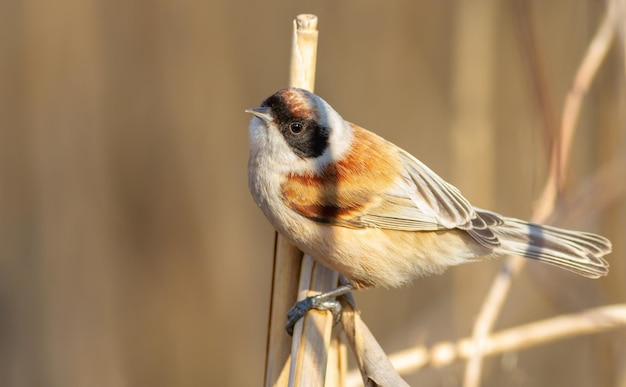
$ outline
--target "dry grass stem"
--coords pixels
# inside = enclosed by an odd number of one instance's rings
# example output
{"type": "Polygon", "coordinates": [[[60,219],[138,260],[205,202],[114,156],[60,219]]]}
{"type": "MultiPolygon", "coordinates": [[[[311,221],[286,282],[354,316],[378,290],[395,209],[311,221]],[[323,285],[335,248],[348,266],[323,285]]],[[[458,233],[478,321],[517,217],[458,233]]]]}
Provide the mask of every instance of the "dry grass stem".
{"type": "MultiPolygon", "coordinates": [[[[324,385],[329,355],[334,319],[331,312],[312,310],[295,324],[292,341],[291,362],[290,371],[289,386],[317,386],[324,385]]],[[[324,267],[306,254],[302,261],[298,299],[303,299],[307,297],[336,287],[338,280],[338,274],[324,267]]]]}
{"type": "MultiPolygon", "coordinates": [[[[560,132],[553,144],[548,177],[546,184],[534,211],[532,218],[534,222],[545,222],[554,211],[557,195],[565,177],[569,159],[569,153],[583,99],[600,65],[605,58],[616,28],[615,7],[609,4],[603,20],[590,44],[574,79],[573,84],[566,98],[562,119],[560,132]]],[[[482,358],[486,352],[487,339],[508,295],[513,277],[520,271],[524,264],[523,258],[513,257],[506,261],[494,280],[488,294],[483,303],[473,328],[474,354],[466,368],[464,387],[474,387],[480,384],[480,371],[482,367],[482,358]]]]}
{"type": "Polygon", "coordinates": [[[330,386],[345,387],[345,379],[348,371],[347,356],[347,348],[344,342],[341,338],[341,331],[337,329],[333,329],[333,334],[327,362],[328,365],[337,365],[327,367],[326,372],[326,376],[324,386],[330,386]]]}
{"type": "Polygon", "coordinates": [[[290,67],[289,83],[290,87],[297,87],[309,90],[314,92],[316,62],[317,46],[318,38],[317,23],[318,19],[316,15],[302,14],[297,16],[294,22],[290,67]]]}
{"type": "Polygon", "coordinates": [[[343,317],[341,321],[343,329],[350,345],[355,355],[358,367],[358,371],[353,371],[345,378],[345,386],[353,386],[362,384],[367,387],[374,386],[389,386],[400,387],[408,385],[399,375],[397,371],[364,322],[362,321],[358,312],[354,310],[353,301],[348,302],[342,302],[343,308],[343,317]]]}
{"type": "Polygon", "coordinates": [[[266,355],[265,386],[287,386],[289,375],[289,361],[291,350],[291,341],[284,328],[286,315],[297,299],[298,283],[302,253],[294,246],[285,239],[276,234],[272,288],[266,355]]]}
{"type": "MultiPolygon", "coordinates": [[[[595,334],[626,327],[626,304],[617,304],[590,309],[579,313],[560,316],[527,324],[499,332],[487,337],[483,344],[483,356],[491,356],[512,351],[517,351],[559,340],[591,334],[595,334]]],[[[391,362],[397,371],[403,374],[414,372],[426,366],[435,367],[441,367],[470,358],[476,350],[476,345],[474,339],[470,337],[461,340],[455,343],[449,342],[437,343],[431,347],[421,346],[405,350],[389,356],[391,362]]],[[[346,386],[357,386],[360,381],[358,370],[348,372],[346,386]]]]}
{"type": "MultiPolygon", "coordinates": [[[[330,343],[334,318],[331,312],[311,311],[304,316],[295,326],[292,342],[290,377],[290,386],[312,386],[323,385],[326,378],[328,358],[331,347],[330,343]]],[[[317,27],[317,16],[304,14],[298,15],[294,23],[290,69],[290,86],[314,91],[315,73],[318,34],[317,27]]],[[[315,262],[311,257],[305,256],[301,271],[298,301],[313,294],[326,292],[336,288],[338,281],[338,274],[322,265],[315,262]]],[[[337,367],[336,363],[330,366],[337,367]]],[[[337,357],[330,355],[333,359],[337,357]]]]}
{"type": "MultiPolygon", "coordinates": [[[[267,345],[265,382],[265,386],[287,386],[289,378],[288,372],[290,363],[291,341],[284,328],[287,311],[292,307],[297,299],[298,286],[296,279],[300,277],[302,253],[288,241],[280,235],[276,234],[272,289],[267,345]]],[[[290,75],[290,86],[312,89],[313,91],[317,41],[317,17],[313,15],[299,15],[294,22],[290,75]]]]}

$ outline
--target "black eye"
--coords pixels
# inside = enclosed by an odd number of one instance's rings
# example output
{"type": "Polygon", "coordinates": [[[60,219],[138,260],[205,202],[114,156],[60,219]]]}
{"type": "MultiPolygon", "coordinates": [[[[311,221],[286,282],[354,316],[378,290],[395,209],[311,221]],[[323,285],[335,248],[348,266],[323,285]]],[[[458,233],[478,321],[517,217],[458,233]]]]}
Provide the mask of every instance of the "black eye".
{"type": "Polygon", "coordinates": [[[303,131],[304,130],[304,126],[302,123],[298,122],[292,122],[289,126],[289,128],[292,133],[297,134],[303,131]]]}

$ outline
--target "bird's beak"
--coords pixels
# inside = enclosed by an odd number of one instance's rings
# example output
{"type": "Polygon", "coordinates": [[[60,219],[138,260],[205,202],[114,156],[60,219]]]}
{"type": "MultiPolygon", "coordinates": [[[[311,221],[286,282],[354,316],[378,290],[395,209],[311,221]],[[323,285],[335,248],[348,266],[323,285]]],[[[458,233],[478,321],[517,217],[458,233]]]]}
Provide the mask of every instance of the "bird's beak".
{"type": "Polygon", "coordinates": [[[273,119],[271,113],[271,108],[267,107],[256,107],[258,108],[253,108],[245,110],[245,112],[252,114],[267,123],[268,123],[274,120],[273,119]]]}

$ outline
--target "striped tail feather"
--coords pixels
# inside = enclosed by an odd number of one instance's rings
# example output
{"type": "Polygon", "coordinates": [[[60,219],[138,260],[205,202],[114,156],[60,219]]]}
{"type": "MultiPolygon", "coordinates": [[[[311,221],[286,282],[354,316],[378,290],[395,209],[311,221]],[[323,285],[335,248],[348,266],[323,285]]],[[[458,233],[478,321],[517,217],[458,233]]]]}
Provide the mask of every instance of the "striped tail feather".
{"type": "Polygon", "coordinates": [[[569,230],[527,222],[512,218],[502,217],[504,223],[492,228],[501,243],[498,252],[526,257],[550,264],[573,272],[589,278],[598,278],[607,274],[609,265],[603,256],[611,252],[612,247],[610,240],[595,234],[569,230]]]}

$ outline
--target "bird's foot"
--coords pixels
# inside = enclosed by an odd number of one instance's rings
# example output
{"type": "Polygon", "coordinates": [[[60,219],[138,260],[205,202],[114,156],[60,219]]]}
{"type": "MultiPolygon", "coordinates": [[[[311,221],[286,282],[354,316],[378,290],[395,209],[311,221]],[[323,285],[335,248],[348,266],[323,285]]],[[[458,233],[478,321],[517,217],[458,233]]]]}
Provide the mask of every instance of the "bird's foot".
{"type": "Polygon", "coordinates": [[[308,297],[296,303],[293,308],[289,310],[287,315],[288,321],[285,327],[290,336],[292,335],[295,324],[300,319],[311,309],[323,310],[328,310],[332,312],[336,323],[341,320],[341,303],[334,298],[347,294],[352,290],[352,286],[349,284],[345,284],[331,291],[317,295],[308,297]]]}

